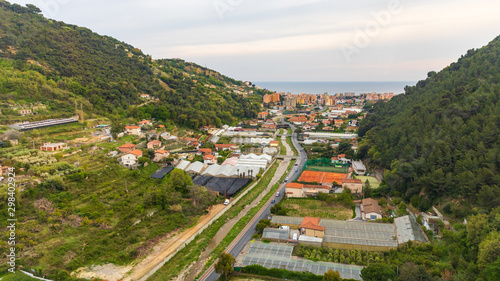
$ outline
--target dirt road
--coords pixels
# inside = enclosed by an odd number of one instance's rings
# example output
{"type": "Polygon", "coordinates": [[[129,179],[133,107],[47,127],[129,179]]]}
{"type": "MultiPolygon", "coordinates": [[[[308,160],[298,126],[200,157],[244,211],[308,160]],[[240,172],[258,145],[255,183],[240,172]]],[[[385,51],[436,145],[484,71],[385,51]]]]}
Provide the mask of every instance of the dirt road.
{"type": "Polygon", "coordinates": [[[178,248],[196,233],[221,211],[226,207],[221,204],[211,207],[208,214],[201,217],[196,225],[185,231],[160,243],[154,247],[152,252],[137,264],[133,268],[126,277],[123,278],[124,281],[136,281],[141,279],[151,272],[155,272],[152,270],[161,263],[165,263],[172,254],[175,253],[178,248]]]}
{"type": "MultiPolygon", "coordinates": [[[[253,207],[257,206],[267,193],[271,190],[272,186],[276,184],[285,172],[290,162],[290,159],[286,159],[280,163],[273,177],[270,182],[266,188],[254,201],[247,205],[245,207],[238,215],[238,216],[228,221],[217,233],[211,240],[209,244],[196,263],[189,268],[184,272],[190,272],[186,277],[182,276],[178,276],[177,280],[182,280],[193,281],[196,276],[200,273],[209,257],[210,254],[229,232],[240,219],[246,215],[253,207]]],[[[289,145],[286,142],[286,137],[282,137],[282,141],[286,149],[286,155],[293,155],[293,152],[289,145]]]]}

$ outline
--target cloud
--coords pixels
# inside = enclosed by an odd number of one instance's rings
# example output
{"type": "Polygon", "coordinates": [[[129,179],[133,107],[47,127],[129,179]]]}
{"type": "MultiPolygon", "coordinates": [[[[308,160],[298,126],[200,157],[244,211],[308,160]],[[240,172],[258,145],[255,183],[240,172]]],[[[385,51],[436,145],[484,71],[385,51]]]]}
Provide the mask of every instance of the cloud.
{"type": "Polygon", "coordinates": [[[166,0],[125,1],[67,0],[14,1],[21,4],[32,3],[39,6],[45,3],[59,3],[51,15],[58,20],[87,27],[98,33],[111,36],[140,48],[155,58],[181,58],[208,66],[239,79],[260,81],[308,80],[419,80],[428,70],[438,70],[455,60],[468,49],[481,47],[498,35],[498,31],[490,27],[500,26],[500,17],[496,14],[500,9],[500,2],[491,0],[470,1],[466,0],[443,0],[438,2],[429,0],[375,0],[371,1],[325,0],[190,0],[180,1],[166,0]],[[391,14],[388,22],[382,22],[374,15],[390,11],[390,5],[395,1],[401,5],[400,11],[391,14]],[[360,33],[369,34],[367,42],[361,47],[355,42],[360,33]],[[357,47],[356,52],[347,59],[343,48],[347,45],[357,47]],[[380,27],[373,34],[365,32],[367,25],[373,27],[373,22],[380,27]]]}

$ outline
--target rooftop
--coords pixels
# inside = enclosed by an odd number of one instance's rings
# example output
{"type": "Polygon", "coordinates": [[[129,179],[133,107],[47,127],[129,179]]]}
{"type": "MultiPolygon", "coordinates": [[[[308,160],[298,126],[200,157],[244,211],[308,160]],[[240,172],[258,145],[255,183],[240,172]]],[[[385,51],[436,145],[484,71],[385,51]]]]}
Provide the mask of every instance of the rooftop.
{"type": "Polygon", "coordinates": [[[136,150],[138,149],[131,151],[127,154],[132,154],[138,156],[142,156],[143,152],[140,150],[136,150]]]}
{"type": "Polygon", "coordinates": [[[362,184],[362,181],[359,179],[346,179],[348,178],[344,179],[343,178],[342,183],[357,183],[362,184]]]}
{"type": "Polygon", "coordinates": [[[135,145],[130,143],[125,143],[127,144],[124,144],[118,148],[135,148],[135,145]]]}
{"type": "Polygon", "coordinates": [[[305,217],[300,226],[302,228],[312,229],[317,230],[324,231],[325,229],[325,227],[319,225],[320,221],[320,218],[310,217],[305,217]]]}
{"type": "Polygon", "coordinates": [[[367,199],[363,199],[362,202],[363,208],[365,213],[375,213],[382,214],[382,209],[378,203],[378,201],[374,199],[370,198],[365,198],[367,199]]]}

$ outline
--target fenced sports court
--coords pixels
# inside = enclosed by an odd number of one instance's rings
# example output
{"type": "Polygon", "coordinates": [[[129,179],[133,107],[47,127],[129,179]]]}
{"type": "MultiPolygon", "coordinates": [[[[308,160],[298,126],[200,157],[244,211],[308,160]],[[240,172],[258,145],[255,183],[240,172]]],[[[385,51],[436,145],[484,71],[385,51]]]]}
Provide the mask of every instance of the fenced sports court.
{"type": "Polygon", "coordinates": [[[305,169],[303,170],[312,171],[328,172],[335,173],[347,173],[349,168],[349,164],[347,163],[338,162],[332,163],[332,160],[328,158],[320,158],[316,159],[310,159],[306,161],[305,169]]]}
{"type": "Polygon", "coordinates": [[[343,179],[347,179],[347,174],[341,173],[333,173],[325,172],[313,171],[309,171],[305,170],[301,175],[298,180],[300,182],[313,183],[315,182],[319,184],[325,184],[323,183],[330,184],[336,182],[341,185],[343,179]]]}

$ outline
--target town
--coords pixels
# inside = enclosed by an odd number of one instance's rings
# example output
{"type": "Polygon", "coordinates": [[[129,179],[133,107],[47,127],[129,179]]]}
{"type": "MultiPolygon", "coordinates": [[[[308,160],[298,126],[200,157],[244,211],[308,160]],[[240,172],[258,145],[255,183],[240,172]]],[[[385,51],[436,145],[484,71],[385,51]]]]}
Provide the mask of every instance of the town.
{"type": "MultiPolygon", "coordinates": [[[[75,115],[71,118],[51,119],[13,124],[2,136],[3,152],[11,153],[15,147],[26,147],[19,153],[3,162],[3,174],[13,164],[19,172],[18,186],[24,189],[35,186],[48,178],[79,172],[83,174],[103,164],[94,162],[117,163],[124,169],[147,174],[151,180],[163,180],[180,171],[189,177],[194,185],[204,187],[216,201],[203,223],[192,227],[193,232],[176,238],[189,240],[241,201],[260,203],[246,222],[246,226],[224,251],[235,256],[235,271],[253,272],[255,265],[323,275],[330,270],[338,271],[342,278],[360,280],[361,269],[371,263],[383,262],[384,258],[379,254],[410,242],[425,243],[441,234],[441,224],[450,229],[450,225],[435,207],[433,213],[421,213],[398,198],[386,198],[378,193],[377,189],[383,176],[380,171],[369,169],[357,156],[358,145],[361,140],[357,134],[359,123],[375,103],[388,101],[394,94],[348,94],[324,95],[272,93],[263,96],[262,109],[256,119],[244,120],[233,126],[207,126],[191,131],[167,126],[153,119],[141,120],[131,124],[114,124],[105,119],[85,120],[83,110],[75,104],[75,115]],[[254,188],[266,196],[247,198],[254,188]]],[[[212,266],[204,271],[197,269],[205,280],[212,280],[215,273],[212,266]]],[[[166,254],[183,249],[184,244],[167,248],[166,254]]],[[[25,108],[18,108],[20,115],[34,114],[25,108]]],[[[130,280],[141,277],[141,272],[132,271],[130,280]]],[[[154,97],[142,95],[141,99],[155,101],[154,97]]],[[[151,270],[157,265],[153,263],[145,267],[151,270]]],[[[43,104],[37,104],[35,108],[45,108],[43,104]]],[[[208,261],[216,262],[214,255],[208,261]]]]}

